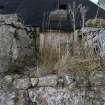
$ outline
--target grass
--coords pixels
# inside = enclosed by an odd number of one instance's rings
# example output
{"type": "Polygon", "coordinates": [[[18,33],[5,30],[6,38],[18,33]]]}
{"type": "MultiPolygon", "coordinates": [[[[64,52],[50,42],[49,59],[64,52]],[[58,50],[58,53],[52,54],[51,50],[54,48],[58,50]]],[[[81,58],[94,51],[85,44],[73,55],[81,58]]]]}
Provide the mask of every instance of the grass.
{"type": "Polygon", "coordinates": [[[55,69],[60,69],[61,71],[61,69],[65,70],[66,69],[78,71],[89,70],[93,70],[98,67],[99,67],[99,59],[97,58],[93,59],[89,58],[82,58],[81,56],[81,58],[77,56],[69,57],[71,56],[66,57],[66,55],[63,60],[61,60],[56,64],[55,69]]]}
{"type": "MultiPolygon", "coordinates": [[[[95,55],[84,55],[87,57],[85,57],[81,55],[76,55],[72,56],[69,54],[65,53],[64,49],[63,51],[62,49],[60,53],[59,54],[59,49],[55,49],[47,48],[49,49],[44,49],[44,51],[42,55],[43,62],[42,63],[40,66],[40,68],[44,68],[43,70],[46,70],[46,72],[50,72],[50,74],[52,70],[52,72],[55,71],[57,72],[55,73],[62,72],[66,72],[66,70],[75,71],[83,71],[87,70],[90,71],[94,70],[100,66],[100,59],[95,55]]],[[[42,72],[44,71],[40,71],[42,72]]]]}

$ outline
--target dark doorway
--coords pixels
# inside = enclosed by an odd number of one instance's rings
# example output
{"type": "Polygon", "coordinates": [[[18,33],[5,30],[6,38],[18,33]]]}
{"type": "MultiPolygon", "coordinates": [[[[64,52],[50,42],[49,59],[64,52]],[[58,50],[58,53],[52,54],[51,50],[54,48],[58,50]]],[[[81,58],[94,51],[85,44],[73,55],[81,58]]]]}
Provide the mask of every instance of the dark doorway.
{"type": "Polygon", "coordinates": [[[67,10],[65,9],[67,9],[67,5],[65,4],[61,4],[60,6],[59,4],[59,9],[67,10]]]}

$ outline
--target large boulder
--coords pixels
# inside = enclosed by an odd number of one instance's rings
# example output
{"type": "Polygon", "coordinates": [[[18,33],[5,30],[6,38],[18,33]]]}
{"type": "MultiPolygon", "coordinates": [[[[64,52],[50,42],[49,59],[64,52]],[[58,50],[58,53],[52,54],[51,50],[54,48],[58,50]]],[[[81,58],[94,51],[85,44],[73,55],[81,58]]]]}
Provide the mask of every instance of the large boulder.
{"type": "MultiPolygon", "coordinates": [[[[29,89],[28,91],[29,93],[29,97],[32,102],[36,104],[34,105],[84,105],[84,100],[83,95],[84,97],[84,91],[76,90],[72,92],[68,91],[70,90],[64,89],[58,89],[51,87],[40,87],[39,89],[35,88],[36,89],[29,89]]],[[[88,105],[90,105],[89,103],[88,105]]]]}
{"type": "Polygon", "coordinates": [[[28,55],[30,54],[30,50],[29,50],[28,46],[30,42],[30,39],[27,32],[27,28],[20,22],[19,21],[19,20],[16,14],[10,14],[12,15],[8,14],[10,15],[0,15],[0,73],[3,72],[7,71],[10,64],[12,63],[18,58],[24,55],[24,57],[27,53],[28,55]]]}

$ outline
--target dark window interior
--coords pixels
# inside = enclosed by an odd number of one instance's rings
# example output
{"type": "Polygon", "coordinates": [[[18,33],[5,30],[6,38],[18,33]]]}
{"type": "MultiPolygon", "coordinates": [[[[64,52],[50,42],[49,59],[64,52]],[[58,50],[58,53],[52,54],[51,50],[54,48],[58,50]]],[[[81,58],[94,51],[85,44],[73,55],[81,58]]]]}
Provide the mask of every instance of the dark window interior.
{"type": "Polygon", "coordinates": [[[61,4],[63,5],[59,5],[59,9],[67,10],[65,9],[67,9],[67,5],[65,4],[61,4]]]}
{"type": "Polygon", "coordinates": [[[0,9],[4,9],[4,6],[2,5],[0,5],[0,9]]]}

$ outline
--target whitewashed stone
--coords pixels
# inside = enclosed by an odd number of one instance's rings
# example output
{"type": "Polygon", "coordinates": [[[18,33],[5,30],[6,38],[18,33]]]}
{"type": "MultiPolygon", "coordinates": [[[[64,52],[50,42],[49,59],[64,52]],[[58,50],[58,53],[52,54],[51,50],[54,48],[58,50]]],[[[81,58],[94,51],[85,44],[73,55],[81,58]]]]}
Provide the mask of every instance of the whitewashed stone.
{"type": "Polygon", "coordinates": [[[39,79],[38,86],[56,86],[57,85],[57,81],[58,77],[55,75],[48,75],[50,76],[40,77],[39,79]]]}
{"type": "Polygon", "coordinates": [[[39,78],[31,78],[31,83],[33,87],[36,86],[37,86],[39,80],[37,79],[39,78]]]}

